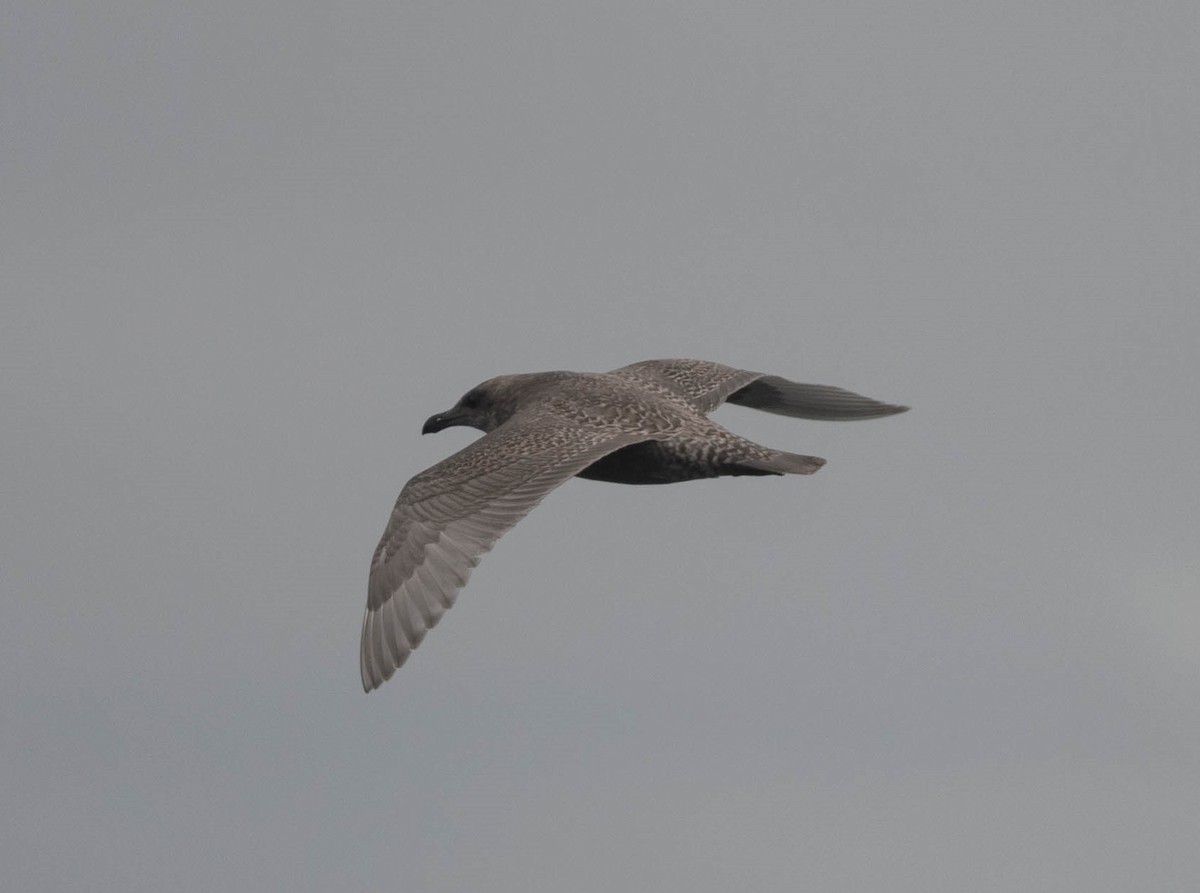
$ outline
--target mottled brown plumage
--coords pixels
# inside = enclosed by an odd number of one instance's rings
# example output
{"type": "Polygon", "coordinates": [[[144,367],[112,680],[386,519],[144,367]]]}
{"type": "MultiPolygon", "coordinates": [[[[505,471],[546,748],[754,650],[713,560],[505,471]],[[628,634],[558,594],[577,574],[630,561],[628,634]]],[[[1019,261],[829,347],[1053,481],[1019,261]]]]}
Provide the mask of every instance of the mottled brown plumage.
{"type": "Polygon", "coordinates": [[[886,404],[834,387],[803,384],[700,360],[650,360],[605,373],[553,372],[498,376],[470,390],[451,410],[429,418],[423,429],[424,434],[460,424],[486,431],[485,436],[411,479],[401,492],[371,564],[360,654],[363,688],[369,692],[392,676],[454,601],[473,568],[498,539],[557,486],[574,476],[619,483],[658,484],[729,475],[810,474],[823,466],[825,460],[767,448],[739,436],[710,421],[705,415],[725,401],[799,418],[862,419],[903,412],[907,407],[886,404]]]}

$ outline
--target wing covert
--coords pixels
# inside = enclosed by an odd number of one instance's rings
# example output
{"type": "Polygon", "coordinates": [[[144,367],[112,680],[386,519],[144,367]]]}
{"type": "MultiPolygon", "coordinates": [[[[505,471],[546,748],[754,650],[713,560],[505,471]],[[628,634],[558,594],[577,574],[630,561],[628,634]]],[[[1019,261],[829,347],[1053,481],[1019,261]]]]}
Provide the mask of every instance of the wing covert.
{"type": "Polygon", "coordinates": [[[690,359],[664,359],[643,361],[619,368],[609,373],[668,391],[685,400],[701,413],[707,413],[717,408],[732,393],[761,377],[762,373],[741,370],[713,362],[690,359]]]}

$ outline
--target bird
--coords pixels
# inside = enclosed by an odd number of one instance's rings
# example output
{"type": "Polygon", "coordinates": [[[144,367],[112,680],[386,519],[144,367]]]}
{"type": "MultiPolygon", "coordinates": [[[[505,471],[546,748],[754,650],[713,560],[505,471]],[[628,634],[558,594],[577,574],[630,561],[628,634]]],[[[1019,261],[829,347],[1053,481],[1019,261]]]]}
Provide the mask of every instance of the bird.
{"type": "Polygon", "coordinates": [[[708,419],[708,414],[726,402],[794,418],[829,420],[869,419],[905,412],[909,407],[880,402],[838,387],[799,383],[784,378],[695,359],[663,359],[638,362],[604,373],[558,371],[500,375],[469,389],[451,409],[433,415],[423,424],[422,435],[457,425],[483,430],[484,436],[409,480],[400,493],[370,564],[367,604],[361,633],[360,668],[364,691],[373,691],[394,675],[454,601],[482,556],[553,489],[573,477],[623,484],[654,485],[725,476],[812,474],[825,464],[825,459],[773,449],[743,438],[708,419]]]}

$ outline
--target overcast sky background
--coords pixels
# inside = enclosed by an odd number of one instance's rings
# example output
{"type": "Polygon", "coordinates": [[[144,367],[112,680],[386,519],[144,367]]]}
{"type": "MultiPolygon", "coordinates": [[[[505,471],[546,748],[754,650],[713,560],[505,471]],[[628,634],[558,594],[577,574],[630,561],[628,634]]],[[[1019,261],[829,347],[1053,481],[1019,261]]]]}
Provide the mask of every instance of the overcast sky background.
{"type": "Polygon", "coordinates": [[[1199,26],[1194,2],[390,3],[6,3],[0,30],[1,419],[0,862],[10,890],[797,891],[1192,891],[1200,887],[1200,303],[1199,26]],[[813,478],[729,479],[646,489],[572,480],[498,545],[411,662],[376,694],[361,692],[357,653],[369,557],[404,480],[477,436],[464,428],[420,438],[421,421],[494,373],[556,369],[600,370],[662,356],[696,356],[913,405],[907,415],[864,423],[799,422],[728,406],[716,420],[758,441],[830,460],[813,478]]]}

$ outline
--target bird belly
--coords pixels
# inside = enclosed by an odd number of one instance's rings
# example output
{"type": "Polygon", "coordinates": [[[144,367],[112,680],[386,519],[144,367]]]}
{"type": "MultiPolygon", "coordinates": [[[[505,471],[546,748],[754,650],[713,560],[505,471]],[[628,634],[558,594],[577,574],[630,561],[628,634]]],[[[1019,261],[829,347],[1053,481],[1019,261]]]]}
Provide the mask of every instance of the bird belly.
{"type": "Polygon", "coordinates": [[[772,473],[729,463],[715,462],[703,457],[688,455],[660,441],[647,441],[620,448],[596,461],[576,475],[581,478],[616,483],[644,485],[653,484],[666,484],[733,474],[759,475],[772,473]]]}

